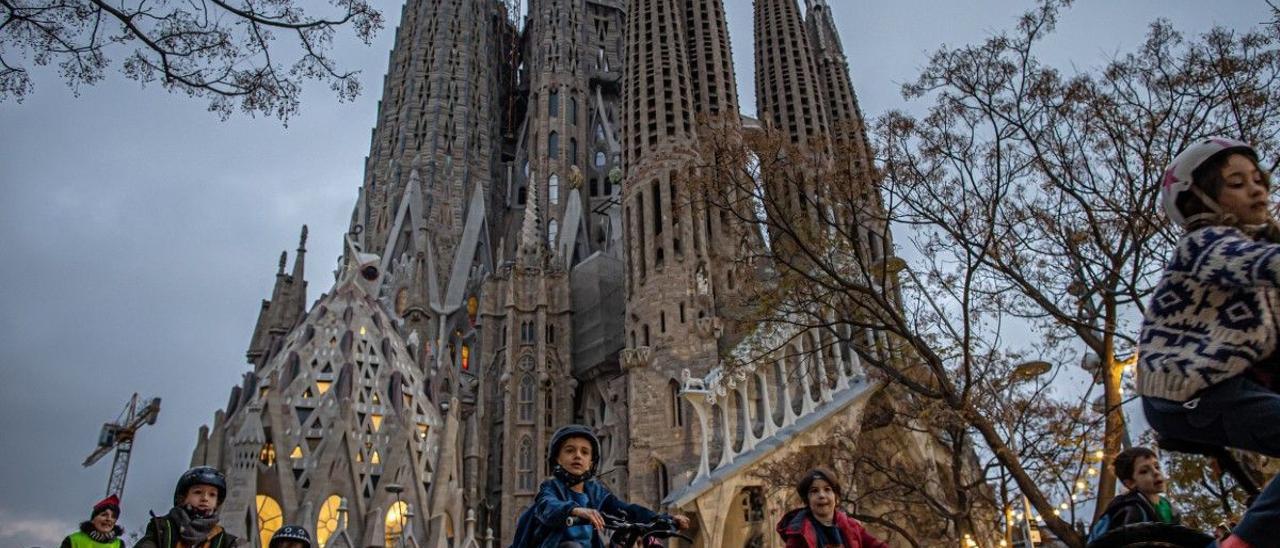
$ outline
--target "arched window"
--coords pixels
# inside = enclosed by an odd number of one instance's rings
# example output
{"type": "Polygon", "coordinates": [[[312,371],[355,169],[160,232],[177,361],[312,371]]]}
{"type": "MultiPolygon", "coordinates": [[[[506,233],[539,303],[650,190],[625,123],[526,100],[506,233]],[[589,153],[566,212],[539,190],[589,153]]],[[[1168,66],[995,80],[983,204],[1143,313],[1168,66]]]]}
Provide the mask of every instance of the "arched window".
{"type": "Polygon", "coordinates": [[[534,461],[531,441],[528,437],[524,437],[521,441],[518,453],[518,480],[517,485],[518,489],[525,491],[531,491],[534,487],[534,461]]]}
{"type": "Polygon", "coordinates": [[[340,497],[336,495],[330,495],[321,505],[318,515],[315,529],[317,542],[316,546],[321,547],[325,546],[332,534],[338,530],[339,522],[339,509],[342,502],[340,497]]]}
{"type": "Polygon", "coordinates": [[[667,469],[664,463],[656,460],[654,468],[654,478],[656,491],[658,494],[659,501],[665,499],[669,492],[669,478],[667,469]]]}
{"type": "Polygon", "coordinates": [[[549,203],[553,205],[558,204],[559,192],[559,180],[558,175],[552,174],[549,179],[548,190],[548,197],[549,203]]]}
{"type": "Polygon", "coordinates": [[[269,545],[270,538],[283,524],[283,515],[281,507],[277,501],[268,495],[258,494],[255,499],[256,505],[257,526],[260,538],[261,546],[265,546],[269,545]]]}
{"type": "Polygon", "coordinates": [[[527,188],[522,186],[518,189],[517,194],[517,205],[526,205],[527,199],[527,188]]]}
{"type": "Polygon", "coordinates": [[[570,96],[569,101],[569,111],[568,115],[570,123],[576,125],[578,116],[578,103],[575,97],[570,96]]]}
{"type": "Polygon", "coordinates": [[[559,94],[558,90],[551,90],[549,94],[549,100],[548,111],[549,117],[553,118],[558,117],[560,109],[559,102],[559,94]]]}
{"type": "Polygon", "coordinates": [[[606,154],[602,151],[596,151],[594,163],[597,168],[601,168],[605,166],[606,162],[606,154]]]}
{"type": "Polygon", "coordinates": [[[576,138],[572,137],[569,140],[569,163],[572,165],[578,165],[578,150],[576,138]]]}
{"type": "Polygon", "coordinates": [[[552,131],[549,135],[548,140],[548,156],[554,159],[558,159],[560,154],[559,147],[559,136],[557,132],[552,131]]]}
{"type": "Polygon", "coordinates": [[[402,536],[406,524],[408,507],[406,502],[402,501],[395,501],[387,511],[384,522],[385,536],[385,548],[391,548],[397,546],[402,536]]]}
{"type": "Polygon", "coordinates": [[[534,415],[535,382],[531,375],[524,375],[521,380],[518,392],[518,417],[521,422],[532,422],[534,415]]]}
{"type": "Polygon", "coordinates": [[[557,220],[553,219],[548,222],[548,246],[554,250],[557,244],[558,228],[557,220]]]}

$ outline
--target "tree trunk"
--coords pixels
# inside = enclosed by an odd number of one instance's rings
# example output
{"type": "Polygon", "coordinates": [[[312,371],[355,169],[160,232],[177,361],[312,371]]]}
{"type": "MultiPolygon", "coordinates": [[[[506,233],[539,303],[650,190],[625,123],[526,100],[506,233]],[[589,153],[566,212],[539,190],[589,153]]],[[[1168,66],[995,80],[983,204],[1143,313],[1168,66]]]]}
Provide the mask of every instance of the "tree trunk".
{"type": "Polygon", "coordinates": [[[1043,519],[1047,527],[1061,540],[1070,547],[1081,548],[1085,547],[1085,538],[1068,523],[1054,514],[1054,506],[1048,501],[1039,487],[1035,484],[1022,466],[1021,461],[996,430],[992,423],[979,412],[967,406],[963,411],[966,420],[980,433],[984,441],[993,452],[998,460],[1009,472],[1020,489],[1043,519]]]}

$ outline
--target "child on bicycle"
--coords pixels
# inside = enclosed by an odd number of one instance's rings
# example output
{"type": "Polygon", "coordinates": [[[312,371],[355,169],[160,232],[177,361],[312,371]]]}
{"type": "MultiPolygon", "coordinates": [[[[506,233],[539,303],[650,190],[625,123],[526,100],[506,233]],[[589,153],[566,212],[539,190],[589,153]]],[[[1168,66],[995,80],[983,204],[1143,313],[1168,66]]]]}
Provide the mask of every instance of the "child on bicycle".
{"type": "MultiPolygon", "coordinates": [[[[1258,154],[1249,144],[1215,136],[1194,143],[1177,155],[1164,174],[1161,201],[1168,217],[1185,229],[1147,308],[1140,335],[1136,386],[1149,424],[1162,437],[1232,447],[1280,457],[1280,394],[1252,379],[1251,370],[1269,368],[1277,359],[1277,316],[1280,294],[1280,242],[1271,213],[1269,177],[1259,166],[1258,154]]],[[[1280,524],[1280,483],[1271,482],[1229,537],[1219,544],[1223,548],[1279,546],[1273,533],[1280,524]]]]}
{"type": "Polygon", "coordinates": [[[684,516],[662,516],[640,505],[626,503],[615,496],[603,485],[593,479],[598,467],[600,443],[589,427],[579,425],[568,425],[559,429],[553,434],[548,452],[548,459],[554,476],[543,482],[533,505],[522,513],[518,520],[512,548],[605,548],[597,532],[605,528],[604,514],[617,515],[636,521],[649,521],[662,517],[668,518],[681,529],[689,528],[689,519],[684,516]]]}
{"type": "Polygon", "coordinates": [[[232,548],[239,542],[237,538],[224,530],[219,523],[218,511],[227,496],[226,478],[218,469],[207,466],[191,468],[180,476],[174,491],[174,506],[167,514],[157,517],[153,516],[140,540],[135,544],[133,548],[232,548]]]}
{"type": "Polygon", "coordinates": [[[1144,447],[1134,447],[1120,453],[1113,461],[1116,476],[1129,491],[1112,499],[1101,517],[1095,522],[1088,540],[1094,540],[1111,530],[1127,525],[1145,522],[1158,522],[1179,525],[1180,517],[1168,500],[1161,495],[1165,490],[1165,481],[1156,452],[1144,447]]]}

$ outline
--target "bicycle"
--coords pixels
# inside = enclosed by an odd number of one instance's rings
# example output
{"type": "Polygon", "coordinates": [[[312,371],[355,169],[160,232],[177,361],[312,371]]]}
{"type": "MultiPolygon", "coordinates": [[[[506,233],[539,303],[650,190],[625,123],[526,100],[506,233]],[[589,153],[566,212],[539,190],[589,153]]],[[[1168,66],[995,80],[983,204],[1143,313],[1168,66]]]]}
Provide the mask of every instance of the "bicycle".
{"type": "MultiPolygon", "coordinates": [[[[1152,522],[1129,525],[1112,530],[1087,545],[1087,548],[1204,548],[1215,539],[1211,535],[1183,526],[1152,522]]],[[[1234,479],[1247,494],[1246,505],[1251,506],[1260,493],[1260,488],[1254,479],[1225,447],[1180,439],[1161,437],[1157,441],[1157,446],[1166,451],[1198,455],[1214,459],[1222,470],[1234,479]]]]}
{"type": "MultiPolygon", "coordinates": [[[[612,531],[607,547],[612,548],[633,548],[638,545],[642,547],[657,546],[665,546],[665,541],[672,538],[680,538],[690,543],[694,542],[692,538],[678,532],[678,528],[673,520],[668,517],[660,516],[651,521],[643,522],[632,522],[621,516],[603,514],[607,531],[612,531]]],[[[567,522],[568,527],[588,523],[584,518],[572,517],[567,522]]]]}

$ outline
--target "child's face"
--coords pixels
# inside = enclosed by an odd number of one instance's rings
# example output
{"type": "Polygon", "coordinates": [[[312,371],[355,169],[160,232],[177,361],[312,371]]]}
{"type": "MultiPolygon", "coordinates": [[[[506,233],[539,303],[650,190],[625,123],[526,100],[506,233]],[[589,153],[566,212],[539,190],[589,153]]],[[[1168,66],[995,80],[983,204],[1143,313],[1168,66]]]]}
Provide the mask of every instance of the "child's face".
{"type": "Polygon", "coordinates": [[[816,517],[825,521],[829,521],[834,514],[837,496],[831,484],[824,479],[818,478],[813,481],[809,488],[807,499],[807,504],[809,509],[816,517]]]}
{"type": "Polygon", "coordinates": [[[1144,495],[1151,496],[1163,493],[1165,489],[1165,481],[1158,459],[1153,457],[1138,457],[1135,462],[1133,478],[1123,482],[1125,486],[1144,495]]]}
{"type": "Polygon", "coordinates": [[[218,491],[216,487],[210,485],[198,484],[189,488],[183,500],[183,504],[191,507],[204,513],[211,513],[215,511],[217,507],[217,503],[218,491]]]}
{"type": "Polygon", "coordinates": [[[1270,218],[1269,190],[1257,165],[1248,157],[1242,154],[1232,154],[1220,171],[1224,183],[1216,199],[1223,211],[1235,216],[1244,224],[1263,224],[1270,218]]]}
{"type": "Polygon", "coordinates": [[[578,437],[573,437],[562,443],[557,457],[557,463],[563,468],[573,474],[578,475],[584,474],[590,469],[593,457],[591,444],[588,440],[578,437]]]}

